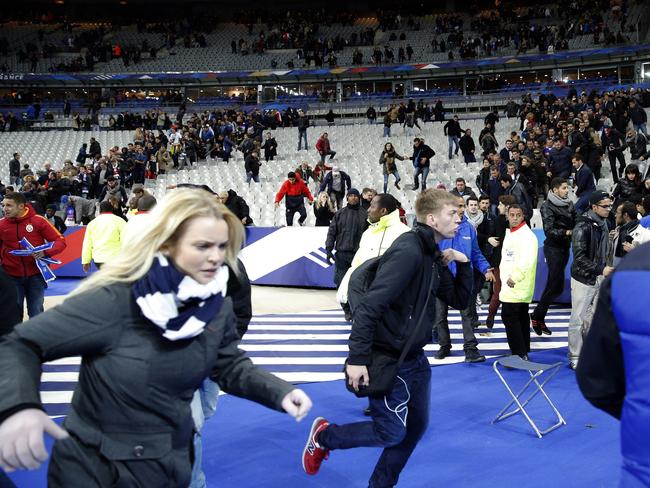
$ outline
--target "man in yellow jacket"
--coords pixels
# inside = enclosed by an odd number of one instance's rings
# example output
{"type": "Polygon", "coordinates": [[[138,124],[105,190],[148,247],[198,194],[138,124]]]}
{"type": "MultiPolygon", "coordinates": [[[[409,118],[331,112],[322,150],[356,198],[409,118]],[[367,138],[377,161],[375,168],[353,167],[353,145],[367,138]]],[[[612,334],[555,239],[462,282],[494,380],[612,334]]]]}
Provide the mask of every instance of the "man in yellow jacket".
{"type": "Polygon", "coordinates": [[[502,319],[505,326],[508,343],[512,354],[527,359],[530,351],[530,320],[528,310],[532,299],[535,286],[536,270],[539,243],[535,235],[525,222],[523,208],[517,204],[509,206],[507,216],[510,228],[506,232],[502,250],[502,258],[500,266],[501,277],[506,286],[502,286],[499,296],[502,306],[502,319]]]}
{"type": "Polygon", "coordinates": [[[82,247],[82,264],[83,270],[87,273],[90,269],[90,262],[93,260],[98,268],[103,264],[109,261],[117,255],[120,251],[122,234],[126,223],[123,219],[117,216],[112,213],[112,205],[107,200],[100,203],[100,215],[90,222],[86,229],[82,247]]]}
{"type": "MultiPolygon", "coordinates": [[[[397,200],[390,194],[384,193],[375,196],[371,201],[368,211],[368,218],[369,226],[362,235],[358,249],[353,258],[351,266],[345,274],[337,291],[337,301],[342,304],[347,304],[347,293],[350,276],[354,270],[370,258],[381,256],[399,236],[406,232],[411,231],[409,227],[400,221],[397,206],[397,200]]],[[[345,306],[346,320],[352,320],[345,306]]]]}

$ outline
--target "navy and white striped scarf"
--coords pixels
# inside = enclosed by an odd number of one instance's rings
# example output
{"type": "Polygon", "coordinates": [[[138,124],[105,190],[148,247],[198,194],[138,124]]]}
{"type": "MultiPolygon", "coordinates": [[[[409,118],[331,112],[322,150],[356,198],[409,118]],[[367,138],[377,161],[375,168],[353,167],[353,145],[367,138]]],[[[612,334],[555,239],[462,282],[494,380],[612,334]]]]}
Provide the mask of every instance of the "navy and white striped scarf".
{"type": "Polygon", "coordinates": [[[226,294],[229,271],[227,266],[221,266],[213,280],[204,285],[199,283],[176,268],[170,260],[158,252],[155,256],[151,267],[145,276],[133,283],[132,292],[144,316],[160,328],[163,337],[173,341],[191,338],[201,334],[208,323],[218,314],[226,294]]]}

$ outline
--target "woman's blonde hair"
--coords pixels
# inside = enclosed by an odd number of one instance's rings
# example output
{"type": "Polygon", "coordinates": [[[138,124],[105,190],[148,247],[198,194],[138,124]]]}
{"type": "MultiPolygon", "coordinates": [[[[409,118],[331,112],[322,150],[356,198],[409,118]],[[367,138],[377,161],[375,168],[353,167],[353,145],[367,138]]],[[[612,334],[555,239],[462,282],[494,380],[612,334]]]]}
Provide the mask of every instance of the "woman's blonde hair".
{"type": "Polygon", "coordinates": [[[245,233],[241,221],[223,205],[217,202],[213,195],[201,189],[178,189],[166,194],[162,200],[152,211],[146,225],[139,234],[125,244],[115,259],[104,264],[101,269],[85,280],[81,284],[72,294],[78,294],[102,286],[106,286],[115,283],[128,283],[136,281],[145,275],[150,268],[156,253],[176,243],[184,233],[191,220],[202,217],[211,217],[225,221],[228,226],[228,239],[225,262],[235,274],[238,274],[237,256],[243,244],[245,233]]]}
{"type": "Polygon", "coordinates": [[[327,192],[323,191],[318,194],[318,198],[316,200],[316,208],[320,208],[324,206],[322,205],[321,204],[321,198],[323,195],[327,197],[327,205],[331,212],[335,214],[335,208],[333,203],[332,200],[327,192]]]}

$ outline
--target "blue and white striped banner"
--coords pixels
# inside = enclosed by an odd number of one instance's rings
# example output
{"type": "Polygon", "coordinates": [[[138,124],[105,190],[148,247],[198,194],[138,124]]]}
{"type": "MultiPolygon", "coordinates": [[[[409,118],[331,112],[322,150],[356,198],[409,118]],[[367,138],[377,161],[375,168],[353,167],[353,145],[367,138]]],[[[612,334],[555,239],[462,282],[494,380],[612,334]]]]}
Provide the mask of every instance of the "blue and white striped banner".
{"type": "MultiPolygon", "coordinates": [[[[280,377],[293,383],[317,382],[343,379],[342,367],[348,351],[347,342],[351,325],[345,321],[342,311],[322,311],[320,312],[264,315],[254,316],[241,345],[253,362],[280,377]]],[[[67,412],[77,380],[81,358],[74,357],[57,360],[43,365],[41,395],[46,411],[52,416],[62,416],[67,412]]],[[[536,336],[533,332],[531,339],[532,359],[535,351],[567,346],[567,334],[570,309],[562,308],[552,308],[547,316],[546,323],[553,332],[552,336],[536,336]]],[[[458,363],[464,361],[462,329],[459,312],[450,309],[449,324],[453,348],[450,356],[443,360],[437,360],[433,357],[439,346],[429,344],[425,349],[431,365],[439,365],[458,363]]],[[[489,357],[509,354],[504,326],[498,316],[490,336],[481,335],[486,329],[476,329],[480,352],[489,357]]],[[[486,311],[479,311],[479,317],[483,322],[486,317],[486,311]]]]}

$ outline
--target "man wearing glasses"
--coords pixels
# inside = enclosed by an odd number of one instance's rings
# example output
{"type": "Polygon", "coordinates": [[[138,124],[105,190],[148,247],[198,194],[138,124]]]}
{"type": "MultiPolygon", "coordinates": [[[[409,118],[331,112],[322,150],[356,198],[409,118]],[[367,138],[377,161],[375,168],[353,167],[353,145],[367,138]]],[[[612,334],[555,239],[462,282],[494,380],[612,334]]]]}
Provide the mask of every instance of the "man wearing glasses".
{"type": "Polygon", "coordinates": [[[609,231],[607,219],[612,209],[612,201],[607,193],[596,189],[589,198],[589,209],[581,216],[577,218],[572,234],[573,263],[571,269],[571,294],[572,310],[568,328],[568,340],[570,368],[576,369],[583,342],[583,336],[589,330],[600,285],[604,279],[612,272],[614,268],[606,265],[609,248],[609,231]]]}

